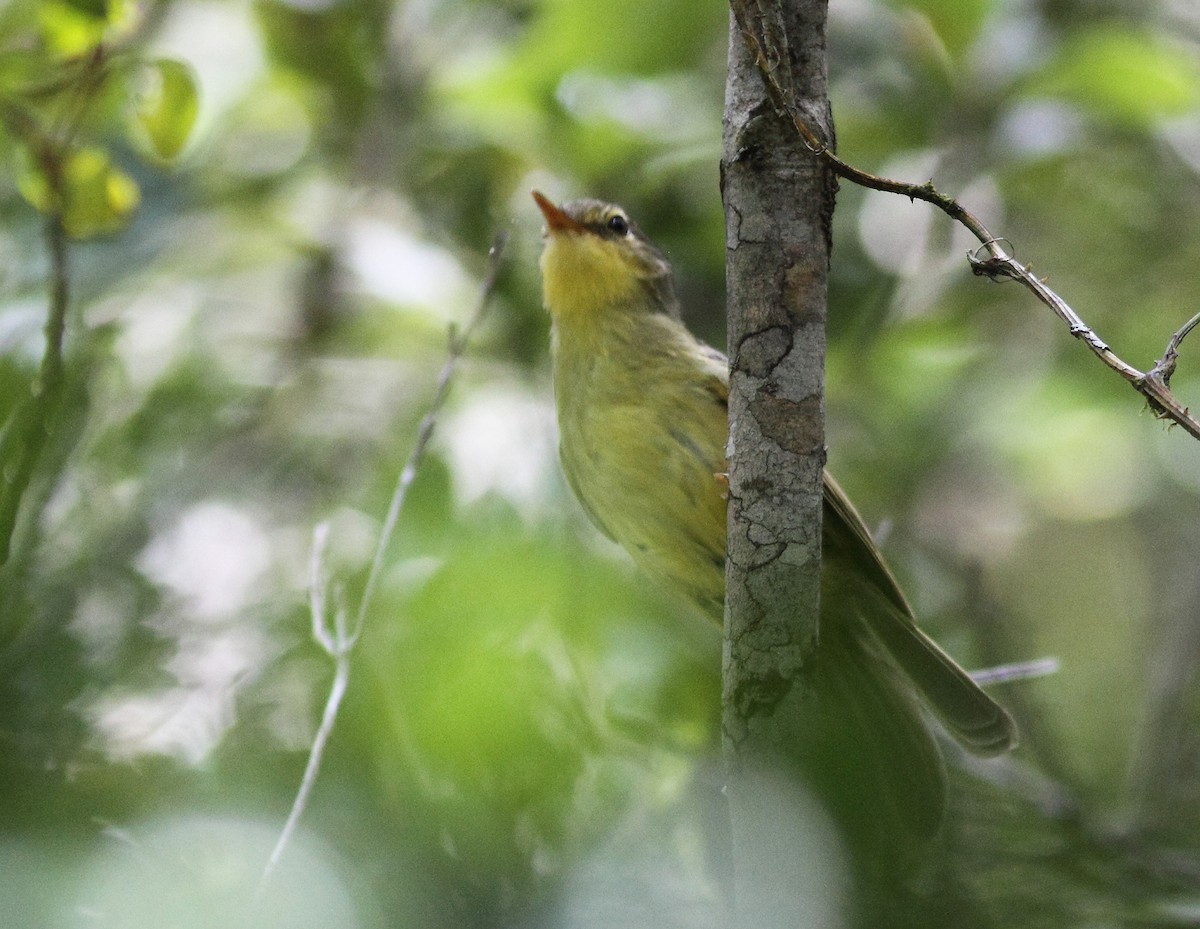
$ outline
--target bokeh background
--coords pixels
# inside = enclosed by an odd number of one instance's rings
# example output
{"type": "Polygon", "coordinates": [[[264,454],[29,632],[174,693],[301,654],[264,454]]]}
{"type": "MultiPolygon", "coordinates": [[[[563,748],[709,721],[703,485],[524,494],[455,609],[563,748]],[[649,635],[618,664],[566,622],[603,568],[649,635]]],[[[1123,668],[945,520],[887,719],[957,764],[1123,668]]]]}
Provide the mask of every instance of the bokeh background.
{"type": "MultiPolygon", "coordinates": [[[[0,922],[7,927],[698,927],[716,924],[720,887],[719,634],[642,579],[587,523],[559,474],[537,265],[540,221],[528,191],[619,200],[672,258],[689,323],[713,344],[723,344],[723,227],[717,175],[729,13],[721,2],[618,0],[172,0],[11,0],[0,8],[0,111],[77,127],[70,142],[93,153],[105,193],[69,244],[68,395],[22,501],[13,554],[0,576],[0,922]],[[491,310],[464,359],[406,506],[352,665],[349,692],[302,826],[265,887],[258,879],[292,802],[334,673],[311,636],[307,589],[313,526],[328,521],[333,595],[356,605],[391,492],[434,394],[450,326],[469,319],[497,232],[510,236],[491,310]],[[97,40],[178,92],[157,115],[182,150],[164,153],[130,115],[130,82],[78,89],[97,40]]],[[[971,241],[923,204],[842,186],[835,221],[828,372],[829,463],[878,532],[925,625],[971,668],[1053,655],[1060,673],[996,689],[1019,717],[1025,742],[1011,761],[956,768],[953,814],[935,884],[945,910],[924,925],[1193,926],[1200,910],[1200,709],[1194,671],[1200,652],[1200,443],[1162,424],[1023,290],[971,277],[965,258],[971,241]]],[[[831,83],[840,154],[858,166],[959,194],[1129,362],[1145,369],[1200,306],[1200,9],[1182,0],[833,0],[829,28],[831,83]]],[[[51,272],[29,139],[5,116],[0,177],[0,414],[24,403],[41,357],[51,272]]],[[[1183,402],[1200,406],[1200,335],[1172,382],[1183,402]]]]}

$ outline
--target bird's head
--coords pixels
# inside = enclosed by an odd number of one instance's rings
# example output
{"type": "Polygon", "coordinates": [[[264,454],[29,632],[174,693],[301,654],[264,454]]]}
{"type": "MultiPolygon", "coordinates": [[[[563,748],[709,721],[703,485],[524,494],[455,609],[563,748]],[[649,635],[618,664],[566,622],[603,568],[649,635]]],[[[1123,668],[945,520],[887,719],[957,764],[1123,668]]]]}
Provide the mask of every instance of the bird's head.
{"type": "Polygon", "coordinates": [[[620,206],[592,199],[580,199],[558,206],[535,190],[533,196],[546,220],[544,249],[541,260],[545,304],[556,320],[596,321],[604,314],[620,310],[677,313],[671,286],[671,269],[664,256],[646,237],[620,206]]]}

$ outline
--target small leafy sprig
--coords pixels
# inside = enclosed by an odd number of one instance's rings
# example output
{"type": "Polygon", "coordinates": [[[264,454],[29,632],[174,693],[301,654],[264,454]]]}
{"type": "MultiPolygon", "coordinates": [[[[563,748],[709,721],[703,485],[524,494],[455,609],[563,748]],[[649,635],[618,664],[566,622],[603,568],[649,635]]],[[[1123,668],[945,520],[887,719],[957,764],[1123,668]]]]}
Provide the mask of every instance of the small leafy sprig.
{"type": "Polygon", "coordinates": [[[127,0],[52,0],[18,8],[30,18],[13,40],[19,51],[0,49],[0,152],[8,148],[17,190],[42,216],[49,263],[48,306],[43,357],[26,396],[17,402],[0,430],[0,567],[8,563],[22,505],[42,454],[54,431],[66,374],[65,341],[71,298],[68,239],[85,240],[121,230],[134,214],[141,196],[136,182],[122,167],[106,143],[124,140],[150,160],[165,164],[180,155],[193,129],[200,97],[192,71],[183,61],[143,57],[138,52],[169,7],[168,3],[137,4],[127,0]]]}
{"type": "Polygon", "coordinates": [[[191,69],[186,63],[168,58],[147,58],[138,52],[170,4],[64,1],[41,4],[37,23],[24,38],[22,53],[0,54],[0,126],[13,150],[17,187],[23,197],[46,216],[57,215],[66,235],[79,240],[118,231],[128,223],[140,200],[137,183],[118,163],[105,141],[123,141],[154,163],[170,163],[182,152],[194,126],[199,106],[199,90],[191,69]]]}

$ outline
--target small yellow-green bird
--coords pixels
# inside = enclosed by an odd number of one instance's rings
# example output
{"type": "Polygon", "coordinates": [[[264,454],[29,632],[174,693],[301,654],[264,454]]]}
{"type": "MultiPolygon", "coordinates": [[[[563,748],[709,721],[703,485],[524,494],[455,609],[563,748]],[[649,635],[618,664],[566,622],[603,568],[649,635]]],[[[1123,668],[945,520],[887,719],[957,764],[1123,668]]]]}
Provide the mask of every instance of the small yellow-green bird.
{"type": "MultiPolygon", "coordinates": [[[[590,198],[557,206],[537,191],[532,194],[547,223],[541,263],[545,303],[553,323],[553,374],[564,473],[585,511],[602,532],[622,545],[644,572],[684,595],[720,624],[725,588],[726,500],[719,476],[726,472],[728,369],[726,357],[693,336],[681,321],[667,260],[620,207],[590,198]]],[[[931,834],[940,822],[943,799],[941,756],[918,712],[917,694],[963,747],[983,757],[1004,752],[1016,743],[1011,716],[917,626],[911,608],[859,515],[837,483],[825,473],[821,620],[816,672],[818,696],[831,705],[824,712],[863,756],[874,757],[892,784],[895,805],[906,806],[915,831],[931,834]]],[[[847,776],[872,761],[847,763],[847,776]]]]}

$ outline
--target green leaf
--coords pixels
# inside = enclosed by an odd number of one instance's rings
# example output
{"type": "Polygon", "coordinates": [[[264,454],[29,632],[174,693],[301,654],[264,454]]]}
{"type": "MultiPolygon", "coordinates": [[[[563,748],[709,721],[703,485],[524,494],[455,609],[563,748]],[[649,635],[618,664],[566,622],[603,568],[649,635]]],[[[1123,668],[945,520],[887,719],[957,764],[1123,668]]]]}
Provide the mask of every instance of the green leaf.
{"type": "Polygon", "coordinates": [[[159,59],[146,64],[141,75],[142,83],[134,103],[133,118],[156,156],[164,160],[173,160],[183,148],[194,126],[198,110],[199,94],[193,71],[186,63],[171,59],[159,59]]]}
{"type": "Polygon", "coordinates": [[[103,42],[117,40],[130,34],[143,15],[140,5],[132,0],[42,0],[37,6],[37,19],[45,47],[56,57],[71,59],[87,55],[103,42]]]}
{"type": "Polygon", "coordinates": [[[45,44],[53,53],[65,58],[71,58],[87,54],[101,42],[108,24],[106,18],[93,15],[68,2],[49,2],[38,5],[38,18],[45,44]]]}
{"type": "Polygon", "coordinates": [[[62,181],[52,185],[46,169],[29,157],[18,173],[18,188],[25,199],[44,214],[60,209],[64,228],[74,238],[81,239],[118,231],[126,225],[140,199],[140,191],[135,181],[112,163],[108,153],[98,148],[83,148],[66,156],[58,171],[62,181]]]}

